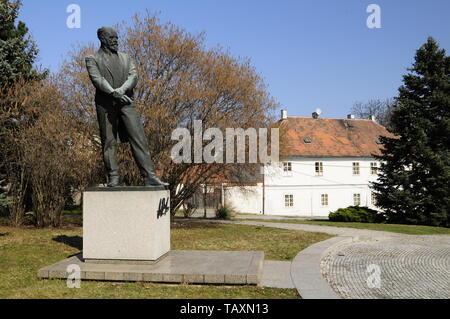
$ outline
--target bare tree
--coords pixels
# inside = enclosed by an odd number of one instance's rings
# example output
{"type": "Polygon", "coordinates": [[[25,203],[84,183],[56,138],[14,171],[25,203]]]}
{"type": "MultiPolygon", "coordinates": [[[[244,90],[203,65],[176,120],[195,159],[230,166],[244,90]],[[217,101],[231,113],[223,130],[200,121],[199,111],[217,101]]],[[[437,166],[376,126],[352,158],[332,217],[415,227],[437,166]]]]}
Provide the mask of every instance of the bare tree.
{"type": "Polygon", "coordinates": [[[375,116],[376,121],[383,126],[388,127],[390,122],[391,113],[396,99],[390,98],[384,100],[376,99],[369,100],[368,102],[355,102],[351,109],[351,113],[356,115],[357,118],[367,119],[371,116],[375,116]]]}
{"type": "Polygon", "coordinates": [[[20,80],[14,85],[3,91],[0,114],[2,151],[1,165],[6,173],[7,181],[11,186],[9,191],[12,198],[11,219],[11,224],[18,226],[23,223],[25,208],[25,198],[30,197],[32,202],[33,218],[34,224],[39,227],[60,226],[62,213],[72,188],[82,188],[90,182],[95,174],[97,165],[94,146],[84,132],[79,118],[63,110],[60,93],[52,77],[41,82],[28,82],[20,80]]]}
{"type": "MultiPolygon", "coordinates": [[[[116,27],[121,35],[121,48],[134,59],[139,75],[139,80],[135,97],[138,110],[141,114],[152,157],[158,174],[164,180],[170,183],[171,203],[172,214],[207,181],[213,176],[229,171],[234,164],[173,163],[169,154],[175,142],[171,140],[173,130],[180,127],[188,129],[193,137],[194,121],[201,120],[204,130],[215,126],[225,132],[225,128],[267,128],[273,120],[271,113],[278,105],[267,91],[265,84],[248,59],[236,58],[220,48],[206,49],[204,34],[193,35],[169,23],[161,24],[157,17],[148,13],[141,15],[136,15],[130,23],[122,23],[116,27]]],[[[84,65],[84,57],[94,51],[94,45],[88,44],[75,50],[68,62],[59,72],[59,83],[66,111],[77,116],[87,125],[92,141],[97,133],[97,124],[95,118],[94,93],[84,65]]],[[[126,184],[135,184],[140,182],[139,173],[130,154],[129,146],[121,144],[118,155],[122,170],[121,175],[126,184]]],[[[254,165],[240,165],[249,169],[254,169],[254,165]]]]}

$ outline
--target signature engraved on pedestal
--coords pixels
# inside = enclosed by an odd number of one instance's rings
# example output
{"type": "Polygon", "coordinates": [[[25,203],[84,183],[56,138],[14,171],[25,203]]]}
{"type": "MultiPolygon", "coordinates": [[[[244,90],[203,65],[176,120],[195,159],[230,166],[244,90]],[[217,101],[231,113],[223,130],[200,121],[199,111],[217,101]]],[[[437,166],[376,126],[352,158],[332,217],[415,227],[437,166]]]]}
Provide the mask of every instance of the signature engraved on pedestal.
{"type": "Polygon", "coordinates": [[[162,198],[161,200],[160,198],[159,206],[157,212],[157,217],[158,219],[163,216],[167,214],[169,210],[169,198],[162,198]]]}

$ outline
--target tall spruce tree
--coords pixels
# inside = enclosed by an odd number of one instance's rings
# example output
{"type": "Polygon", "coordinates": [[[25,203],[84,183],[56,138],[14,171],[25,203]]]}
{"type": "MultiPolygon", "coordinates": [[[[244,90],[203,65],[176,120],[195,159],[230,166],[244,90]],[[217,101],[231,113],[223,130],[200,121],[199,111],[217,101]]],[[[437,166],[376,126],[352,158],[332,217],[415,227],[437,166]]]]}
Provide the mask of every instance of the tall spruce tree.
{"type": "Polygon", "coordinates": [[[385,211],[390,222],[450,227],[450,85],[449,81],[450,69],[450,58],[431,36],[424,45],[417,51],[413,67],[408,69],[409,73],[403,77],[403,84],[399,89],[399,93],[393,110],[390,130],[399,138],[380,138],[384,145],[384,150],[378,159],[382,161],[379,179],[373,186],[376,193],[377,205],[385,211]]]}
{"type": "Polygon", "coordinates": [[[24,23],[20,21],[16,23],[21,5],[21,0],[12,1],[8,0],[0,0],[0,88],[13,82],[22,75],[25,79],[35,79],[40,77],[44,74],[40,74],[32,67],[38,53],[36,45],[28,33],[28,29],[24,23]]]}

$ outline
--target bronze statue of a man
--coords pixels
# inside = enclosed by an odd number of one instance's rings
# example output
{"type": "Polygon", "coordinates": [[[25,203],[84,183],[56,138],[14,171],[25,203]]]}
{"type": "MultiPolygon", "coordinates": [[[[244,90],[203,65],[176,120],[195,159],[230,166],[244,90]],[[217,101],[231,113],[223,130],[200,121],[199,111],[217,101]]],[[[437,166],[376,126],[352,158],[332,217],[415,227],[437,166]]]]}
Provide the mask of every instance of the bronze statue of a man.
{"type": "Polygon", "coordinates": [[[96,32],[101,43],[100,49],[93,55],[86,57],[87,69],[91,80],[96,89],[95,101],[102,145],[103,158],[108,177],[108,187],[115,187],[119,185],[119,170],[116,153],[118,141],[129,141],[134,158],[144,179],[145,186],[168,185],[155,176],[147,140],[145,136],[143,127],[133,101],[133,92],[138,80],[137,73],[134,63],[128,55],[118,51],[118,33],[110,27],[103,27],[96,32]]]}

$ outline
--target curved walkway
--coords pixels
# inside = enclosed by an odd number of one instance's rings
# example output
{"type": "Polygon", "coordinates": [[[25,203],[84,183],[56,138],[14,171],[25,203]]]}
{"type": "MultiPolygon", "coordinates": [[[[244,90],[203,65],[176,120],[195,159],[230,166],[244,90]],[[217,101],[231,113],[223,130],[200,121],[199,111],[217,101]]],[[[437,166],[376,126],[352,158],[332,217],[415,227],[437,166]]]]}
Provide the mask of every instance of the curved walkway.
{"type": "Polygon", "coordinates": [[[409,236],[405,235],[396,233],[352,228],[339,227],[304,224],[295,224],[270,222],[258,221],[235,221],[213,220],[201,220],[201,221],[221,223],[228,223],[244,225],[251,225],[256,226],[269,227],[292,230],[300,230],[312,232],[318,232],[341,236],[350,236],[359,239],[366,239],[377,238],[394,237],[409,236]]]}
{"type": "Polygon", "coordinates": [[[291,278],[300,295],[304,298],[377,298],[450,298],[450,235],[410,235],[388,232],[360,229],[300,224],[292,224],[252,221],[213,221],[220,223],[229,223],[315,232],[320,232],[339,236],[315,244],[300,252],[291,264],[291,278]]]}
{"type": "Polygon", "coordinates": [[[299,252],[292,262],[290,272],[295,287],[303,299],[340,299],[340,295],[335,292],[324,278],[321,269],[321,260],[323,257],[325,252],[332,248],[347,242],[351,242],[353,238],[337,236],[315,244],[299,252]]]}

